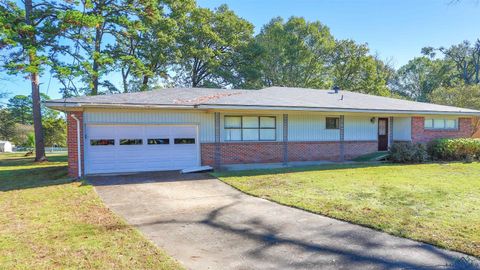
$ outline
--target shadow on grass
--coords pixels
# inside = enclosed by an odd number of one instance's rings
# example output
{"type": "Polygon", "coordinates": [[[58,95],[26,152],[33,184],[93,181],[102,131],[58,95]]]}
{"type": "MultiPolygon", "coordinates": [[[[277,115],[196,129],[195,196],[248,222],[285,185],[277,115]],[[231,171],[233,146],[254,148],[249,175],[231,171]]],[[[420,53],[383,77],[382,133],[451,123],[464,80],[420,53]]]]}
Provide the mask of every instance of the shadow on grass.
{"type": "Polygon", "coordinates": [[[439,165],[446,165],[456,163],[464,163],[462,162],[435,162],[416,164],[387,163],[371,162],[367,162],[363,163],[342,163],[334,164],[316,165],[297,167],[278,168],[272,169],[240,170],[242,171],[220,171],[211,173],[216,177],[232,177],[253,176],[257,176],[275,174],[282,174],[302,172],[335,170],[352,169],[374,168],[377,167],[402,167],[424,165],[434,164],[439,165]]]}
{"type": "Polygon", "coordinates": [[[68,178],[67,173],[67,166],[63,165],[59,165],[57,166],[39,167],[20,169],[14,169],[13,166],[11,170],[0,170],[0,191],[7,191],[25,189],[57,185],[68,183],[74,181],[68,178]]]}

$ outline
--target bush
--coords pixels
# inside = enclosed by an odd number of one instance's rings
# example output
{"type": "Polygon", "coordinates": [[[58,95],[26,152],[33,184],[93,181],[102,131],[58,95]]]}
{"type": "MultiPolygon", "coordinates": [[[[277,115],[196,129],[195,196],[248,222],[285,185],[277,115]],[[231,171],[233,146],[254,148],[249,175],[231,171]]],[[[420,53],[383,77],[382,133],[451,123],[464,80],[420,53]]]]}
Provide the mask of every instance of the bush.
{"type": "Polygon", "coordinates": [[[437,160],[453,161],[458,160],[465,160],[470,161],[476,158],[480,158],[480,139],[462,138],[457,139],[437,139],[432,141],[428,143],[427,150],[432,159],[437,160]]]}
{"type": "Polygon", "coordinates": [[[421,163],[427,161],[429,157],[425,146],[422,144],[414,144],[409,142],[401,143],[395,143],[391,146],[390,151],[390,161],[398,163],[421,163]]]}

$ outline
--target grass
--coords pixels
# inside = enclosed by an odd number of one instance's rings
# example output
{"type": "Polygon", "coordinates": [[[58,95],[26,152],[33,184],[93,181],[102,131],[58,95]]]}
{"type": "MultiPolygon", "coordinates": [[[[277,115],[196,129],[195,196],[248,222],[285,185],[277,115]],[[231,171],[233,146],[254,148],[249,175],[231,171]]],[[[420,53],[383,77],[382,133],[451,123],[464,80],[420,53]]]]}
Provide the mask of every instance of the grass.
{"type": "Polygon", "coordinates": [[[279,203],[377,229],[395,235],[422,241],[446,248],[459,251],[480,257],[480,163],[465,164],[461,163],[444,164],[396,165],[391,164],[363,165],[338,165],[303,168],[216,173],[221,180],[246,193],[265,198],[279,203]]]}
{"type": "Polygon", "coordinates": [[[0,269],[182,269],[180,265],[146,239],[137,231],[107,209],[100,200],[91,186],[81,182],[74,182],[67,178],[66,159],[64,155],[49,156],[49,162],[35,163],[30,159],[18,154],[0,154],[0,269]]]}

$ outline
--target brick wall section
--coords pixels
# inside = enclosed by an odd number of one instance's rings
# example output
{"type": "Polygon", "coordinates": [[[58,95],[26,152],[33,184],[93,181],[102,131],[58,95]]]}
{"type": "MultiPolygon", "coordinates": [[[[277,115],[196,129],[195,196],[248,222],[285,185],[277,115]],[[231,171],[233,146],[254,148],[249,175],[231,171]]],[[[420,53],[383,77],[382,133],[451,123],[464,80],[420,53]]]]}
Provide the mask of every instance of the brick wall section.
{"type": "Polygon", "coordinates": [[[438,138],[457,138],[470,137],[473,131],[472,118],[459,118],[459,128],[456,130],[429,130],[424,128],[424,117],[412,117],[412,126],[411,130],[412,134],[412,142],[417,143],[425,143],[438,138]]]}
{"type": "MultiPolygon", "coordinates": [[[[283,142],[240,142],[238,143],[221,143],[221,164],[261,163],[278,163],[283,161],[283,142]]],[[[340,142],[288,142],[288,157],[289,161],[340,161],[340,142]]],[[[375,141],[345,141],[345,156],[347,160],[361,155],[377,151],[378,143],[375,141]]],[[[214,143],[203,143],[201,146],[201,153],[202,165],[209,165],[213,166],[215,162],[215,147],[214,143]]]]}
{"type": "Polygon", "coordinates": [[[376,152],[378,151],[378,141],[345,141],[345,159],[347,160],[352,159],[365,154],[376,152]]]}
{"type": "Polygon", "coordinates": [[[78,172],[78,155],[77,150],[78,152],[77,143],[77,124],[76,120],[71,117],[73,113],[80,120],[81,144],[82,171],[82,175],[83,173],[84,162],[83,155],[83,142],[84,138],[83,133],[83,112],[68,112],[67,115],[67,134],[68,156],[68,173],[70,177],[75,177],[75,178],[79,177],[78,172]]]}

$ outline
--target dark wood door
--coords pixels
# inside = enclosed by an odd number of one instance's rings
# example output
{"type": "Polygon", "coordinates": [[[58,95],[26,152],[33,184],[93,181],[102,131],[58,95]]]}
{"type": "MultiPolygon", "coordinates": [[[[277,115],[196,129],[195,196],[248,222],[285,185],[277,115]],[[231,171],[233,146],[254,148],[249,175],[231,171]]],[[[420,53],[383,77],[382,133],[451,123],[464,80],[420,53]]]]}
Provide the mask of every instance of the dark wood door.
{"type": "Polygon", "coordinates": [[[380,151],[384,151],[388,150],[388,129],[389,131],[388,124],[388,118],[379,118],[378,121],[378,150],[380,151]]]}

